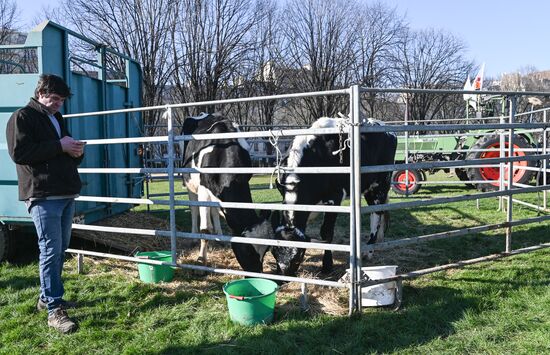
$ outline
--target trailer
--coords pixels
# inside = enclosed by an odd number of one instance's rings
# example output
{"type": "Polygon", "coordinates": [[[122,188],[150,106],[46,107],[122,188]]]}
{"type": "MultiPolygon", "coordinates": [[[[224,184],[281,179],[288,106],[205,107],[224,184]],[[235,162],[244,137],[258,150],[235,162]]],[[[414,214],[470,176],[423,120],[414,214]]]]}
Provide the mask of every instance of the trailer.
{"type": "MultiPolygon", "coordinates": [[[[141,106],[142,77],[140,65],[131,58],[50,21],[45,21],[28,33],[24,44],[0,45],[0,132],[0,204],[0,262],[10,256],[17,246],[18,231],[34,230],[31,218],[24,203],[18,200],[18,191],[16,169],[8,154],[5,133],[6,124],[12,113],[27,103],[32,96],[40,75],[45,73],[58,75],[66,81],[74,94],[65,103],[61,111],[67,119],[67,124],[72,136],[79,140],[108,138],[137,137],[142,135],[143,126],[140,112],[122,113],[106,117],[101,115],[82,118],[71,118],[71,113],[92,112],[137,107],[141,106]]],[[[143,187],[141,174],[83,174],[81,178],[83,185],[81,193],[85,195],[141,198],[143,187]]],[[[137,168],[142,167],[138,144],[121,145],[92,145],[86,147],[84,159],[80,167],[114,167],[137,168]]],[[[75,222],[92,223],[127,210],[134,205],[97,202],[76,202],[75,222]]]]}

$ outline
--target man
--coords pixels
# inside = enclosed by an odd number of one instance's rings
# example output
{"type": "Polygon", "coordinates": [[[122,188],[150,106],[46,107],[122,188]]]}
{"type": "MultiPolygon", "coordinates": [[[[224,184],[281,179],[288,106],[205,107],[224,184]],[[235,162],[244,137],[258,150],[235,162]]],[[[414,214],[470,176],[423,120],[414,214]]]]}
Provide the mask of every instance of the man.
{"type": "Polygon", "coordinates": [[[70,242],[72,219],[74,215],[74,200],[80,192],[81,184],[77,168],[83,157],[84,142],[77,141],[70,136],[63,118],[59,111],[67,97],[71,96],[70,89],[61,77],[53,75],[41,75],[35,90],[35,95],[26,106],[14,112],[7,123],[6,132],[9,153],[16,166],[19,190],[19,199],[25,202],[36,228],[40,253],[39,260],[40,292],[37,306],[38,310],[48,309],[48,325],[64,333],[69,333],[77,329],[77,324],[69,318],[66,309],[74,307],[73,303],[63,300],[64,289],[61,277],[64,260],[64,254],[70,242]]]}

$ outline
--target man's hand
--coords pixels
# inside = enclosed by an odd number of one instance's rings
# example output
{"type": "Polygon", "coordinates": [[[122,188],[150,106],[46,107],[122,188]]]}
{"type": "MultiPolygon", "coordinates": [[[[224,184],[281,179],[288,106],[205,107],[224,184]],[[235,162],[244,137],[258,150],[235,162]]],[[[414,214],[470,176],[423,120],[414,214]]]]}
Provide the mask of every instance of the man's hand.
{"type": "Polygon", "coordinates": [[[87,142],[78,141],[69,136],[64,136],[60,141],[62,148],[63,152],[68,153],[71,157],[75,158],[79,157],[83,154],[83,150],[86,143],[87,142]]]}

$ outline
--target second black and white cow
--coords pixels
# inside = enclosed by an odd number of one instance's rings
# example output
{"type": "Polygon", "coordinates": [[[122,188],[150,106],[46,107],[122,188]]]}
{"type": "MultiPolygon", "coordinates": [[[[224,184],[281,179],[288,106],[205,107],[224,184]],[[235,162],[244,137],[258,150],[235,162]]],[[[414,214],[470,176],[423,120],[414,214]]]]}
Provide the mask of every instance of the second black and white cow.
{"type": "MultiPolygon", "coordinates": [[[[284,199],[283,203],[311,205],[320,204],[339,205],[349,192],[349,174],[302,174],[290,173],[283,174],[277,185],[284,199]]],[[[288,154],[282,164],[288,167],[349,166],[350,158],[349,150],[341,143],[347,139],[347,134],[342,136],[335,135],[314,135],[298,136],[294,139],[288,154]]],[[[363,133],[361,137],[361,165],[366,166],[393,164],[397,143],[397,137],[390,133],[363,133]]],[[[391,182],[391,172],[361,174],[361,186],[364,197],[369,205],[386,204],[391,182]]],[[[276,231],[276,239],[300,241],[310,241],[306,234],[306,228],[310,212],[286,210],[283,214],[284,220],[276,231]]],[[[294,275],[303,259],[305,250],[298,248],[273,247],[272,251],[277,261],[279,272],[288,275],[294,275]]],[[[383,212],[372,213],[370,220],[370,234],[367,239],[368,244],[383,241],[388,216],[383,212]]],[[[326,213],[320,231],[320,237],[328,243],[332,243],[337,213],[326,213]]],[[[343,118],[319,118],[311,128],[325,128],[340,127],[346,123],[343,118]]],[[[328,250],[324,252],[322,271],[326,273],[333,269],[332,251],[328,250]]],[[[370,120],[368,124],[380,124],[370,120]]]]}
{"type": "MultiPolygon", "coordinates": [[[[223,216],[234,235],[259,238],[274,238],[274,234],[271,224],[264,218],[258,216],[253,210],[247,209],[204,207],[192,208],[192,233],[200,229],[201,233],[222,233],[219,221],[218,214],[223,216]]],[[[223,139],[192,140],[185,143],[183,153],[184,161],[183,166],[187,168],[242,167],[252,167],[251,160],[248,150],[248,145],[244,139],[232,139],[223,139]]],[[[218,173],[214,174],[192,173],[184,173],[183,178],[184,183],[188,190],[191,200],[222,202],[237,202],[252,203],[249,185],[251,174],[218,173]]],[[[238,126],[228,119],[218,115],[202,114],[197,117],[187,118],[184,122],[183,135],[239,132],[238,126]]],[[[261,272],[263,259],[267,246],[245,244],[241,243],[232,243],[232,248],[239,263],[245,271],[261,272]]],[[[202,240],[201,245],[200,257],[206,262],[206,241],[202,240]]]]}

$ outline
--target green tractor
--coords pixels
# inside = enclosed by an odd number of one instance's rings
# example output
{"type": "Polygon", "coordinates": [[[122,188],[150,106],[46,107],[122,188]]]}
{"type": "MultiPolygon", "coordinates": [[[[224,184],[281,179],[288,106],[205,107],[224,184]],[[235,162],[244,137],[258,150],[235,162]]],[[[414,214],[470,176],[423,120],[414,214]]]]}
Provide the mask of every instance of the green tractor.
{"type": "MultiPolygon", "coordinates": [[[[425,137],[417,136],[408,138],[408,163],[436,161],[446,161],[500,158],[500,135],[493,131],[478,131],[479,135],[465,135],[434,137],[430,136],[425,137]]],[[[468,168],[455,168],[454,173],[462,181],[473,181],[466,186],[475,187],[482,191],[498,190],[500,174],[499,167],[492,166],[482,167],[476,166],[468,168]],[[479,181],[492,181],[485,184],[479,181]]],[[[450,168],[435,168],[424,170],[397,170],[392,173],[392,190],[401,195],[415,194],[420,188],[419,182],[425,181],[428,173],[433,174],[440,170],[450,173],[450,168]]],[[[514,145],[514,156],[524,156],[532,153],[521,150],[536,147],[537,141],[531,132],[519,132],[515,134],[513,139],[514,145]]],[[[513,179],[514,183],[527,184],[532,178],[535,172],[522,169],[514,169],[513,179]]],[[[396,157],[396,163],[405,163],[405,136],[399,136],[396,157]]],[[[521,161],[513,163],[515,167],[536,167],[536,161],[521,161]]],[[[505,135],[505,156],[507,156],[508,142],[508,135],[505,135]]],[[[507,167],[504,176],[508,176],[507,167]]]]}
{"type": "MultiPolygon", "coordinates": [[[[492,130],[479,130],[471,131],[467,134],[428,135],[424,136],[415,135],[408,138],[408,163],[436,161],[449,161],[500,158],[500,134],[492,130]]],[[[491,166],[482,167],[473,166],[468,168],[455,168],[454,173],[461,181],[468,182],[466,186],[484,191],[499,190],[500,171],[499,167],[491,166]]],[[[426,180],[427,173],[433,174],[440,170],[450,173],[450,168],[423,170],[397,170],[392,175],[392,190],[400,195],[407,195],[416,193],[421,186],[419,182],[426,180]]],[[[506,100],[500,94],[480,99],[480,112],[468,112],[466,122],[470,121],[468,115],[475,113],[477,117],[494,117],[506,110],[506,100]]],[[[516,130],[513,140],[514,144],[514,156],[523,156],[533,154],[523,149],[539,147],[542,142],[530,132],[522,130],[516,130]]],[[[514,169],[513,178],[514,183],[527,184],[535,174],[532,170],[514,169]]],[[[399,136],[396,157],[396,163],[405,163],[405,136],[399,136]]],[[[537,167],[537,161],[519,161],[514,163],[514,167],[537,167]]],[[[505,133],[505,156],[507,156],[509,136],[505,133]]],[[[509,175],[506,167],[504,177],[509,175]]]]}

